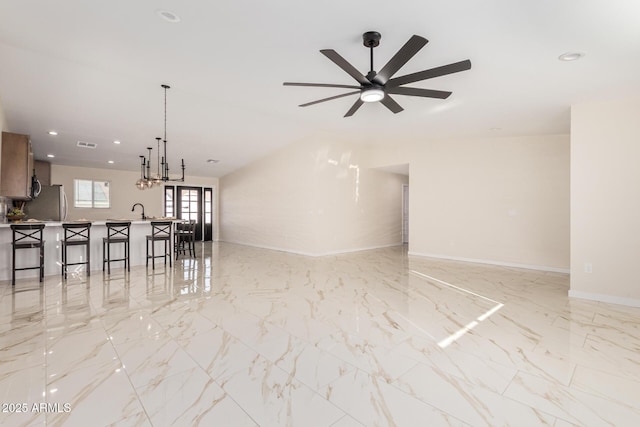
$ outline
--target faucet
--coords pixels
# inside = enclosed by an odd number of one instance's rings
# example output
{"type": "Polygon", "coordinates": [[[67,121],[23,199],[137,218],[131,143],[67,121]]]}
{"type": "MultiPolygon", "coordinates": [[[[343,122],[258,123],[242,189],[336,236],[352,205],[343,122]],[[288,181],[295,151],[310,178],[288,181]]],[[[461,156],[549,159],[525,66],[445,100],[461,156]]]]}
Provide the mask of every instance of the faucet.
{"type": "Polygon", "coordinates": [[[140,203],[136,203],[132,206],[132,210],[130,211],[134,212],[136,206],[141,206],[142,210],[142,220],[145,220],[147,217],[145,215],[144,205],[140,203]]]}

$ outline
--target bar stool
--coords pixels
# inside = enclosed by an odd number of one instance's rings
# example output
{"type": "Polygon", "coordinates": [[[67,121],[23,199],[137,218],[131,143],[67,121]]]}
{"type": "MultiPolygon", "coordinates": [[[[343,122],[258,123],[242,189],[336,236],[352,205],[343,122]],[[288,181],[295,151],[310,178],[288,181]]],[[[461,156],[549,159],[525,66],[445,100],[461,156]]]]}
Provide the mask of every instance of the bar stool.
{"type": "Polygon", "coordinates": [[[43,238],[43,230],[46,224],[40,223],[24,223],[20,224],[11,224],[12,234],[12,286],[15,286],[15,271],[39,269],[39,281],[43,283],[44,275],[44,249],[45,241],[43,238]],[[39,266],[16,268],[16,250],[25,249],[35,249],[39,249],[39,266]]]}
{"type": "Polygon", "coordinates": [[[129,258],[130,248],[130,229],[131,221],[119,221],[117,222],[106,222],[106,227],[107,237],[103,237],[103,272],[105,268],[105,263],[107,266],[107,271],[110,275],[110,263],[115,262],[124,261],[124,267],[130,272],[130,262],[129,258]],[[121,243],[124,245],[124,258],[111,259],[111,244],[118,244],[121,243]]]}
{"type": "Polygon", "coordinates": [[[175,225],[174,235],[175,247],[174,249],[177,260],[180,253],[186,256],[186,252],[188,249],[190,257],[195,257],[195,228],[196,224],[195,219],[183,222],[177,222],[175,225]]]}
{"type": "Polygon", "coordinates": [[[146,236],[146,265],[148,266],[150,257],[152,261],[152,268],[155,269],[155,258],[164,257],[165,266],[168,255],[170,268],[172,265],[171,240],[171,234],[173,223],[172,221],[151,221],[152,234],[146,236]],[[164,253],[161,255],[155,255],[155,245],[156,241],[164,241],[164,253]],[[151,255],[149,255],[149,243],[151,243],[151,255]]]}
{"type": "Polygon", "coordinates": [[[87,265],[87,276],[90,276],[90,234],[91,222],[76,222],[72,223],[63,223],[63,239],[61,240],[62,248],[62,256],[61,275],[67,280],[67,267],[71,265],[87,265]],[[85,246],[86,261],[70,263],[68,261],[68,246],[85,246]]]}

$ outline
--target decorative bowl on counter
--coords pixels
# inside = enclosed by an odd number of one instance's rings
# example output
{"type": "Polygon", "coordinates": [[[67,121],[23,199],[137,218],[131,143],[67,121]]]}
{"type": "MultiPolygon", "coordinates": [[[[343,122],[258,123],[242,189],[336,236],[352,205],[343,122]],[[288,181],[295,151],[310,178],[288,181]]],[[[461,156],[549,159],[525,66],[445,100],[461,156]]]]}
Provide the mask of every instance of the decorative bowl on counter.
{"type": "Polygon", "coordinates": [[[26,215],[24,214],[7,214],[6,216],[7,220],[14,222],[19,221],[25,218],[26,215]]]}

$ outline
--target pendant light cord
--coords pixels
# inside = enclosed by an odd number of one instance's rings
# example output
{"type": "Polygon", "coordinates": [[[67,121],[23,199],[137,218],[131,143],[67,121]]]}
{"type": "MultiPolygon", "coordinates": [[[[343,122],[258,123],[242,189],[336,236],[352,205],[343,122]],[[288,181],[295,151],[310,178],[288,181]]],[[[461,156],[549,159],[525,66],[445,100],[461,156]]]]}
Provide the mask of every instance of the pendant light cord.
{"type": "MultiPolygon", "coordinates": [[[[164,85],[163,86],[165,90],[164,97],[164,141],[168,140],[167,139],[167,94],[167,90],[170,86],[164,85]]],[[[166,152],[165,155],[166,157],[166,152]]]]}
{"type": "Polygon", "coordinates": [[[164,162],[162,174],[163,180],[169,180],[168,164],[167,151],[167,90],[171,87],[163,84],[162,86],[164,89],[164,138],[163,143],[164,162]]]}
{"type": "Polygon", "coordinates": [[[162,177],[160,169],[160,137],[156,138],[157,142],[157,178],[161,178],[162,177]]]}

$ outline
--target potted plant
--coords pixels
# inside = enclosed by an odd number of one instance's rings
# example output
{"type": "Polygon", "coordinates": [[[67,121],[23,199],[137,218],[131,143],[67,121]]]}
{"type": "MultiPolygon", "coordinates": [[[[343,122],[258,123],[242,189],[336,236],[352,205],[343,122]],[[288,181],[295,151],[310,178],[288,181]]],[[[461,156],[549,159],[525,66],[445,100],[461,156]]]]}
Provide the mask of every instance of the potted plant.
{"type": "Polygon", "coordinates": [[[25,213],[19,208],[12,208],[7,212],[6,217],[9,221],[18,221],[22,220],[25,216],[25,213]]]}

